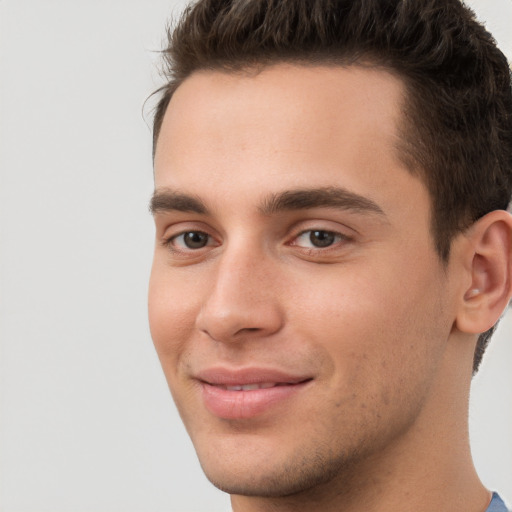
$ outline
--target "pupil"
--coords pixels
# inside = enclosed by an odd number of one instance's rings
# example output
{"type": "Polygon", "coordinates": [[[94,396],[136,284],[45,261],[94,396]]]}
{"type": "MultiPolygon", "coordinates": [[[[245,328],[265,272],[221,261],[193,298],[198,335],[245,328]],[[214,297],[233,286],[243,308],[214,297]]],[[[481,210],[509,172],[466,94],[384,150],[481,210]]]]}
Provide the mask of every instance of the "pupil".
{"type": "Polygon", "coordinates": [[[184,235],[184,240],[185,244],[188,248],[195,249],[201,248],[207,245],[208,239],[208,235],[204,233],[198,232],[189,232],[184,235]]]}
{"type": "Polygon", "coordinates": [[[323,231],[312,231],[310,235],[310,240],[313,245],[317,247],[325,247],[329,246],[333,244],[335,239],[335,234],[331,232],[323,231]]]}

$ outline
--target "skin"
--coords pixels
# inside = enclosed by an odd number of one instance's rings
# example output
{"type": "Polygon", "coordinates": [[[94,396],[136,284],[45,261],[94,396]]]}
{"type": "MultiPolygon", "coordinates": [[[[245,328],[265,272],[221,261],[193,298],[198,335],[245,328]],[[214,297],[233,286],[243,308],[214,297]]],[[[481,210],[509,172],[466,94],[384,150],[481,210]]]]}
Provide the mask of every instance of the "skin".
{"type": "MultiPolygon", "coordinates": [[[[467,431],[467,401],[477,331],[492,321],[490,312],[483,320],[480,307],[467,308],[479,300],[468,291],[492,286],[484,256],[476,273],[473,266],[477,235],[498,222],[493,217],[484,227],[454,240],[449,263],[442,263],[435,251],[430,229],[430,199],[426,187],[402,162],[397,146],[404,87],[399,79],[382,70],[358,67],[305,67],[280,64],[255,73],[196,72],[177,89],[163,121],[155,158],[155,200],[156,245],[149,294],[149,311],[152,336],[173,397],[209,480],[232,495],[233,511],[293,510],[440,511],[485,511],[490,496],[478,480],[471,461],[467,431]],[[218,366],[234,369],[258,366],[310,377],[308,384],[284,400],[251,417],[219,418],[206,407],[197,373],[218,366]],[[285,191],[331,190],[334,186],[369,201],[359,208],[354,202],[271,209],[268,203],[285,191]],[[205,247],[186,246],[185,232],[204,233],[205,247]],[[320,248],[311,232],[317,230],[331,244],[320,248]],[[176,193],[198,200],[201,207],[184,202],[176,193]]],[[[508,225],[495,236],[506,245],[508,225]]]]}

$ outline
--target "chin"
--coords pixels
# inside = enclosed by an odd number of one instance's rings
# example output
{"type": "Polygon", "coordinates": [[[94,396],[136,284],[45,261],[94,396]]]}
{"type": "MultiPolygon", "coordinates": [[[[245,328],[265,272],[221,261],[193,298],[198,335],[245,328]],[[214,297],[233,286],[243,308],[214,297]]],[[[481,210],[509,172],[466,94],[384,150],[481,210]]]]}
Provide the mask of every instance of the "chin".
{"type": "Polygon", "coordinates": [[[292,463],[280,468],[272,468],[269,473],[263,475],[260,469],[251,474],[233,475],[219,474],[219,471],[210,472],[205,471],[206,476],[214,486],[231,495],[237,495],[272,498],[285,497],[309,492],[313,489],[329,482],[339,474],[339,470],[332,468],[319,468],[303,467],[292,463]]]}
{"type": "Polygon", "coordinates": [[[292,454],[281,452],[274,450],[270,454],[265,450],[261,450],[252,456],[248,455],[246,450],[241,450],[242,454],[230,455],[216,450],[207,456],[198,451],[199,460],[206,476],[214,486],[231,495],[237,495],[273,498],[284,497],[300,494],[310,494],[313,490],[331,482],[333,479],[344,480],[344,475],[348,476],[353,463],[348,461],[345,456],[334,457],[332,452],[323,453],[319,450],[308,453],[310,447],[305,447],[304,451],[299,449],[292,454]]]}

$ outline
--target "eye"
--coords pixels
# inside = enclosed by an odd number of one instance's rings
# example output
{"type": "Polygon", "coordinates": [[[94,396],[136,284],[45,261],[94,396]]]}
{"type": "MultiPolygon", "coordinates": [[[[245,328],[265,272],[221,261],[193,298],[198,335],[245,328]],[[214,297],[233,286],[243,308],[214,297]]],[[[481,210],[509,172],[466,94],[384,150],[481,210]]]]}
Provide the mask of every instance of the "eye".
{"type": "Polygon", "coordinates": [[[179,249],[184,249],[197,250],[205,247],[212,244],[211,236],[206,233],[199,231],[188,231],[172,237],[169,241],[169,245],[175,246],[179,249]]]}
{"type": "Polygon", "coordinates": [[[294,240],[293,245],[306,248],[326,248],[347,238],[343,234],[325,230],[308,230],[303,232],[294,240]]]}

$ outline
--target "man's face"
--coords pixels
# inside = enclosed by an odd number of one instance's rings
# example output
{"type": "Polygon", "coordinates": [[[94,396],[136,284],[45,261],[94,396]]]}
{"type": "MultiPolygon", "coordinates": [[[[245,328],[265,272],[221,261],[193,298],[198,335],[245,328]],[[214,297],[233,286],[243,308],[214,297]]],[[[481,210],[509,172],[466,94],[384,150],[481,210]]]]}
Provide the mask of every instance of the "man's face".
{"type": "Polygon", "coordinates": [[[164,118],[155,159],[156,196],[153,203],[156,225],[156,244],[149,296],[150,328],[169,386],[207,476],[218,486],[233,494],[280,496],[311,488],[369,462],[378,465],[380,454],[418,441],[422,427],[437,420],[439,377],[454,316],[449,279],[435,252],[430,230],[430,202],[426,187],[404,167],[397,149],[403,90],[400,80],[381,70],[357,67],[302,67],[282,64],[254,74],[195,73],[177,89],[164,118]]]}

